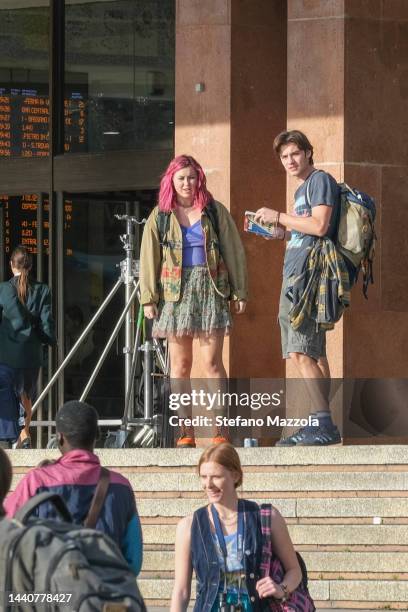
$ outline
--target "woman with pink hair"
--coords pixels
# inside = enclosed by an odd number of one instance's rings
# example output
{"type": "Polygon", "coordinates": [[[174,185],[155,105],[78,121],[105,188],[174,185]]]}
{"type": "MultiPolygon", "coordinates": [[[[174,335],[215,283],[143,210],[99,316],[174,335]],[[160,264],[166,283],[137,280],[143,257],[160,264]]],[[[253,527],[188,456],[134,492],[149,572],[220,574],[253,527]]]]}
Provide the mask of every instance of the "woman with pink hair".
{"type": "MultiPolygon", "coordinates": [[[[207,379],[226,379],[226,373],[222,359],[224,336],[230,333],[232,322],[228,302],[233,299],[236,313],[245,312],[247,296],[247,276],[245,254],[235,223],[226,208],[214,199],[206,186],[206,177],[200,164],[191,156],[181,155],[171,161],[161,180],[158,204],[149,217],[144,230],[141,249],[140,287],[145,316],[149,319],[154,319],[153,332],[154,337],[166,338],[169,346],[172,381],[190,380],[193,356],[192,343],[194,337],[199,339],[201,364],[207,379]]],[[[194,431],[182,426],[178,447],[195,447],[194,431]]],[[[225,441],[224,437],[218,436],[219,441],[225,441]]]]}

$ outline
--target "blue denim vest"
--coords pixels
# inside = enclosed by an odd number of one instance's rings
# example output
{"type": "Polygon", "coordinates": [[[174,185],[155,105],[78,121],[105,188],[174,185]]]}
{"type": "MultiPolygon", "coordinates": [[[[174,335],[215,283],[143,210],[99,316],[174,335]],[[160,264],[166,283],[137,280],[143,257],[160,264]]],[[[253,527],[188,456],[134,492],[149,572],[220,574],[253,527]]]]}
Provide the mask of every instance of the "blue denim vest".
{"type": "MultiPolygon", "coordinates": [[[[196,574],[197,582],[197,589],[196,600],[193,612],[210,612],[218,593],[221,571],[215,546],[213,542],[208,514],[207,507],[202,507],[194,513],[191,532],[191,546],[192,564],[196,574]]],[[[244,499],[244,566],[246,577],[246,583],[253,610],[257,612],[261,609],[255,588],[256,582],[260,579],[259,570],[261,560],[262,542],[259,509],[258,504],[244,499]]]]}

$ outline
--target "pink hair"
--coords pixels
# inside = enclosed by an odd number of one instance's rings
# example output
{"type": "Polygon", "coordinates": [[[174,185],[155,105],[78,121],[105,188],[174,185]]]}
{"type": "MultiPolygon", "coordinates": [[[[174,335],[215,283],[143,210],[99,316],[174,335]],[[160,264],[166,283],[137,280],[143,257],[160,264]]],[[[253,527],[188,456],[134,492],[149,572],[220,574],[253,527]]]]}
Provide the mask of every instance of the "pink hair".
{"type": "Polygon", "coordinates": [[[173,210],[177,203],[177,198],[173,183],[173,178],[175,173],[180,170],[190,166],[196,171],[198,179],[196,192],[195,193],[193,206],[202,211],[209,202],[213,199],[211,193],[207,190],[206,183],[206,177],[202,168],[198,162],[193,157],[186,155],[181,155],[174,158],[171,162],[163,175],[160,183],[159,198],[159,209],[164,212],[169,212],[173,210]]]}

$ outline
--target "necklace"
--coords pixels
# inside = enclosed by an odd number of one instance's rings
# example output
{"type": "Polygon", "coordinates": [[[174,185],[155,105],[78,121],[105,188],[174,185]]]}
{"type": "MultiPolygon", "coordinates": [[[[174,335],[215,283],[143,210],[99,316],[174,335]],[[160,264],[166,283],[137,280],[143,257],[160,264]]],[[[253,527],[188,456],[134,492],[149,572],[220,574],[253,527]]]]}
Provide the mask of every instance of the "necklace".
{"type": "Polygon", "coordinates": [[[224,516],[220,515],[220,518],[223,522],[228,523],[236,520],[236,519],[238,512],[236,511],[227,516],[224,516]]]}

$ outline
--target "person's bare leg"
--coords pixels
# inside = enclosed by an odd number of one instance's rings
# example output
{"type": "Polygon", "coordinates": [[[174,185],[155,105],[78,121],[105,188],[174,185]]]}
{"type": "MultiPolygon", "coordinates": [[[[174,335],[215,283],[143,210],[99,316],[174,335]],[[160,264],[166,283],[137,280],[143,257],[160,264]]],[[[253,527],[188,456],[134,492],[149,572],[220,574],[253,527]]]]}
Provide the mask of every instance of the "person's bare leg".
{"type": "Polygon", "coordinates": [[[193,358],[192,343],[192,337],[184,336],[179,338],[169,338],[168,343],[170,358],[170,375],[171,379],[189,379],[191,375],[192,362],[193,358]]]}
{"type": "Polygon", "coordinates": [[[338,429],[333,423],[330,411],[330,402],[329,398],[331,382],[329,365],[326,358],[320,358],[318,361],[303,353],[295,352],[291,352],[289,355],[306,387],[311,403],[312,413],[316,418],[316,422],[310,420],[308,424],[290,435],[282,437],[277,443],[277,446],[323,446],[341,443],[341,438],[338,429]]]}
{"type": "Polygon", "coordinates": [[[330,412],[329,402],[330,380],[330,372],[328,363],[326,358],[321,358],[317,361],[311,357],[302,353],[293,352],[289,354],[291,359],[295,365],[301,377],[305,383],[311,400],[311,404],[315,411],[330,412]]]}
{"type": "MultiPolygon", "coordinates": [[[[177,394],[179,398],[184,394],[191,394],[191,384],[190,379],[193,359],[192,338],[187,336],[178,338],[169,338],[168,343],[170,359],[170,385],[172,394],[177,394]]],[[[194,427],[186,427],[183,422],[185,418],[192,418],[192,412],[191,405],[185,406],[181,404],[176,414],[180,417],[180,426],[179,437],[177,443],[177,447],[191,447],[195,446],[194,427]]]]}
{"type": "Polygon", "coordinates": [[[214,336],[199,338],[202,363],[204,368],[204,376],[209,379],[213,378],[218,379],[227,377],[226,371],[223,362],[223,358],[222,351],[223,353],[224,335],[212,335],[214,336]]]}
{"type": "Polygon", "coordinates": [[[31,399],[27,396],[25,392],[21,392],[20,400],[24,408],[25,414],[25,423],[24,427],[20,433],[17,443],[17,448],[21,447],[22,443],[28,438],[30,438],[30,426],[32,414],[32,403],[31,399]]]}
{"type": "MultiPolygon", "coordinates": [[[[209,337],[200,338],[200,352],[206,380],[207,392],[214,397],[218,397],[219,393],[222,397],[227,388],[226,382],[227,376],[223,361],[223,355],[224,335],[214,335],[209,337]]],[[[229,439],[228,428],[224,427],[217,427],[215,420],[215,416],[227,416],[227,408],[224,404],[217,401],[214,405],[215,412],[212,412],[213,423],[211,443],[219,443],[229,439]]]]}
{"type": "Polygon", "coordinates": [[[330,369],[328,361],[326,357],[320,357],[317,361],[318,366],[321,371],[324,378],[329,378],[330,380],[331,376],[330,369]]]}

